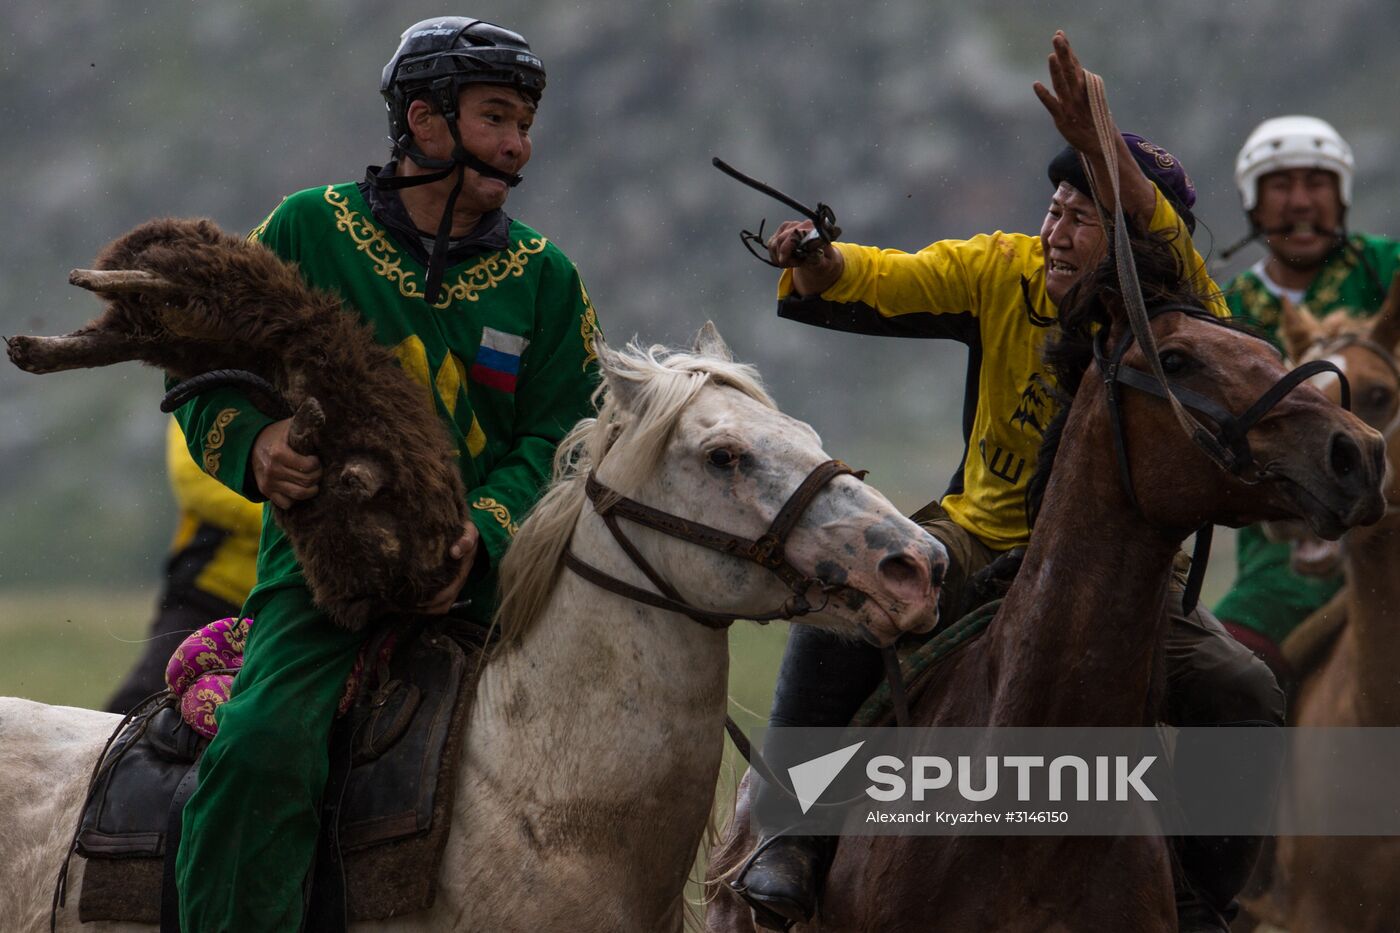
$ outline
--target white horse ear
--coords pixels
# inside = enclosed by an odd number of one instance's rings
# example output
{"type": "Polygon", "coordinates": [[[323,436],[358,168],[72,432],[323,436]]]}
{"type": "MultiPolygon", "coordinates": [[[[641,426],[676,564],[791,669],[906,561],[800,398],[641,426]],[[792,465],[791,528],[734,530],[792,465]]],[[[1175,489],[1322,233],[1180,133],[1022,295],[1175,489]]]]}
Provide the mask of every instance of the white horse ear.
{"type": "Polygon", "coordinates": [[[732,362],[734,358],[732,353],[712,321],[707,321],[697,334],[693,346],[695,354],[714,358],[727,362],[732,362]]]}
{"type": "Polygon", "coordinates": [[[597,354],[599,367],[609,395],[620,403],[624,409],[630,410],[636,395],[636,383],[624,375],[623,355],[609,346],[601,339],[595,337],[594,349],[597,354]]]}

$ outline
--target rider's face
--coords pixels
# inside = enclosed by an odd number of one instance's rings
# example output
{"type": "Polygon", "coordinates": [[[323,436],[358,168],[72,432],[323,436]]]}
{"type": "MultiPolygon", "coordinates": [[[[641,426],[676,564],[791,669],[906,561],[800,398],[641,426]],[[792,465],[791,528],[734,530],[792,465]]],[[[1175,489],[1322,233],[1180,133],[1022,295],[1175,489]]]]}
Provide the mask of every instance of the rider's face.
{"type": "Polygon", "coordinates": [[[1334,172],[1313,168],[1294,168],[1269,173],[1258,179],[1258,203],[1251,215],[1255,225],[1264,232],[1268,250],[1281,262],[1290,267],[1304,269],[1316,267],[1325,259],[1335,244],[1342,217],[1338,178],[1334,172]]]}
{"type": "MultiPolygon", "coordinates": [[[[530,159],[532,144],[529,132],[535,117],[535,106],[518,91],[504,86],[473,84],[463,89],[459,98],[458,128],[464,147],[493,167],[512,174],[519,173],[530,159]]],[[[504,181],[486,177],[468,169],[465,175],[463,203],[474,203],[483,212],[500,207],[504,204],[510,189],[504,181]]]]}
{"type": "Polygon", "coordinates": [[[1050,299],[1058,305],[1071,286],[1084,274],[1092,270],[1104,256],[1106,241],[1093,200],[1063,181],[1052,197],[1040,234],[1046,266],[1046,290],[1050,299]]]}
{"type": "MultiPolygon", "coordinates": [[[[465,148],[491,166],[507,173],[519,173],[529,160],[532,152],[530,130],[535,117],[535,105],[512,87],[487,84],[470,84],[461,90],[458,101],[458,132],[465,148]]],[[[425,155],[437,159],[450,159],[454,144],[445,121],[423,101],[416,101],[410,106],[409,119],[417,143],[425,155]]],[[[481,213],[501,207],[505,202],[510,189],[504,181],[487,177],[469,168],[464,173],[458,206],[481,213]]]]}

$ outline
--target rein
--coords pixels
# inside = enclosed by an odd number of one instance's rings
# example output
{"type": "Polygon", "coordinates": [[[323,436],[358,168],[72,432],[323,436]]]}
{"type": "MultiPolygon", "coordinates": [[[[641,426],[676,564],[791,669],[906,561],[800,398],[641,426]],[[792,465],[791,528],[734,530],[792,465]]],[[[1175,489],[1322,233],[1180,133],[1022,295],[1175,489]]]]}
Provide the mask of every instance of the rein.
{"type": "MultiPolygon", "coordinates": [[[[579,558],[569,546],[562,557],[564,565],[589,583],[630,600],[686,616],[710,629],[726,629],[740,617],[762,623],[777,619],[791,619],[824,610],[832,593],[853,588],[800,572],[785,556],[786,541],[819,492],[836,477],[849,474],[863,480],[867,471],[852,469],[840,460],[829,459],[812,470],[787,500],[764,533],[755,540],[674,515],[628,498],[604,485],[591,470],[585,478],[585,493],[623,551],[659,592],[653,592],[610,575],[579,558]],[[736,614],[700,608],[686,601],[676,588],[657,571],[622,530],[619,519],[625,519],[677,539],[758,564],[778,576],[793,592],[780,607],[767,612],[736,614]],[[810,603],[806,594],[818,587],[824,596],[819,604],[810,603]]],[[[755,750],[741,728],[727,715],[725,729],[744,759],[772,786],[792,792],[755,750]]],[[[895,699],[896,721],[901,726],[909,724],[907,698],[893,646],[881,648],[887,679],[895,699]]]]}
{"type": "MultiPolygon", "coordinates": [[[[1341,381],[1343,407],[1350,410],[1350,389],[1344,373],[1328,361],[1318,360],[1287,373],[1237,418],[1213,400],[1171,383],[1164,370],[1150,326],[1151,319],[1164,311],[1175,311],[1215,320],[1205,309],[1179,305],[1166,305],[1149,312],[1145,305],[1133,257],[1131,240],[1123,211],[1117,151],[1118,144],[1101,77],[1085,69],[1086,86],[1095,129],[1106,167],[1113,203],[1112,235],[1115,264],[1130,328],[1110,355],[1106,352],[1107,332],[1102,329],[1095,339],[1095,356],[1108,391],[1115,447],[1124,488],[1135,508],[1141,511],[1132,482],[1121,421],[1117,388],[1119,382],[1167,401],[1181,427],[1201,451],[1220,468],[1250,484],[1259,481],[1242,475],[1254,463],[1245,434],[1302,381],[1323,371],[1333,371],[1341,381]],[[1122,365],[1122,358],[1134,341],[1140,344],[1151,375],[1122,365]],[[1217,423],[1216,431],[1209,430],[1188,408],[1217,423]]],[[[1213,525],[1207,524],[1196,530],[1196,546],[1183,600],[1183,611],[1190,614],[1198,600],[1210,547],[1213,525]]],[[[1101,220],[1108,222],[1088,161],[1081,155],[1101,220]]]]}

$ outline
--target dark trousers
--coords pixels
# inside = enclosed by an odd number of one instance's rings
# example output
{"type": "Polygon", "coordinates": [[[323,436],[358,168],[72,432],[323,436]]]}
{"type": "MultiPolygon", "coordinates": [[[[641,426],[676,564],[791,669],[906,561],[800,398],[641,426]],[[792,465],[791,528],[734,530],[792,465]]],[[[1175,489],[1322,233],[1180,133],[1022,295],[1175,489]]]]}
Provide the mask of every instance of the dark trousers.
{"type": "MultiPolygon", "coordinates": [[[[1180,595],[1176,593],[1165,645],[1167,686],[1165,721],[1178,727],[1247,724],[1283,725],[1285,700],[1270,669],[1251,652],[1232,638],[1203,605],[1187,616],[1180,612],[1180,595]]],[[[769,726],[845,726],[865,699],[879,684],[883,671],[879,649],[862,642],[852,642],[809,626],[792,626],[779,673],[769,726]]]]}
{"type": "MultiPolygon", "coordinates": [[[[1285,697],[1269,667],[1230,635],[1206,607],[1199,606],[1189,615],[1182,612],[1180,582],[1169,593],[1165,662],[1167,680],[1164,717],[1169,724],[1182,727],[1239,725],[1282,726],[1285,718],[1285,697]]],[[[838,727],[846,725],[884,674],[879,649],[862,642],[847,641],[809,626],[795,625],[791,629],[779,673],[770,720],[772,727],[838,727]]],[[[1202,901],[1226,917],[1233,915],[1232,900],[1245,884],[1263,840],[1257,837],[1183,837],[1175,842],[1182,870],[1177,873],[1178,901],[1202,901]]],[[[1250,774],[1216,776],[1257,789],[1255,799],[1263,814],[1273,809],[1281,761],[1260,759],[1250,774]]],[[[1211,775],[1215,764],[1185,741],[1178,744],[1172,765],[1174,774],[1211,775]]],[[[785,765],[785,748],[765,742],[765,757],[781,770],[785,765]]],[[[759,782],[760,793],[773,792],[764,782],[759,782]]]]}

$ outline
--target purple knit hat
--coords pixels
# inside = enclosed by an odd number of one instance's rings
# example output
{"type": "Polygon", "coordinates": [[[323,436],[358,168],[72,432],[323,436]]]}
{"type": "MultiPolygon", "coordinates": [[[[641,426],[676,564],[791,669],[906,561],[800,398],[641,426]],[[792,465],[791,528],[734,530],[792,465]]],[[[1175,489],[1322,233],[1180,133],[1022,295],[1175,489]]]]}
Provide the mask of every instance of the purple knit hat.
{"type": "MultiPolygon", "coordinates": [[[[1166,150],[1143,137],[1132,133],[1122,133],[1130,152],[1141,169],[1171,203],[1190,231],[1194,233],[1195,221],[1192,209],[1196,201],[1196,192],[1194,186],[1179,160],[1166,150]]],[[[1089,184],[1076,150],[1067,146],[1051,160],[1048,171],[1051,182],[1057,187],[1062,182],[1066,182],[1087,196],[1092,196],[1089,184]]]]}

